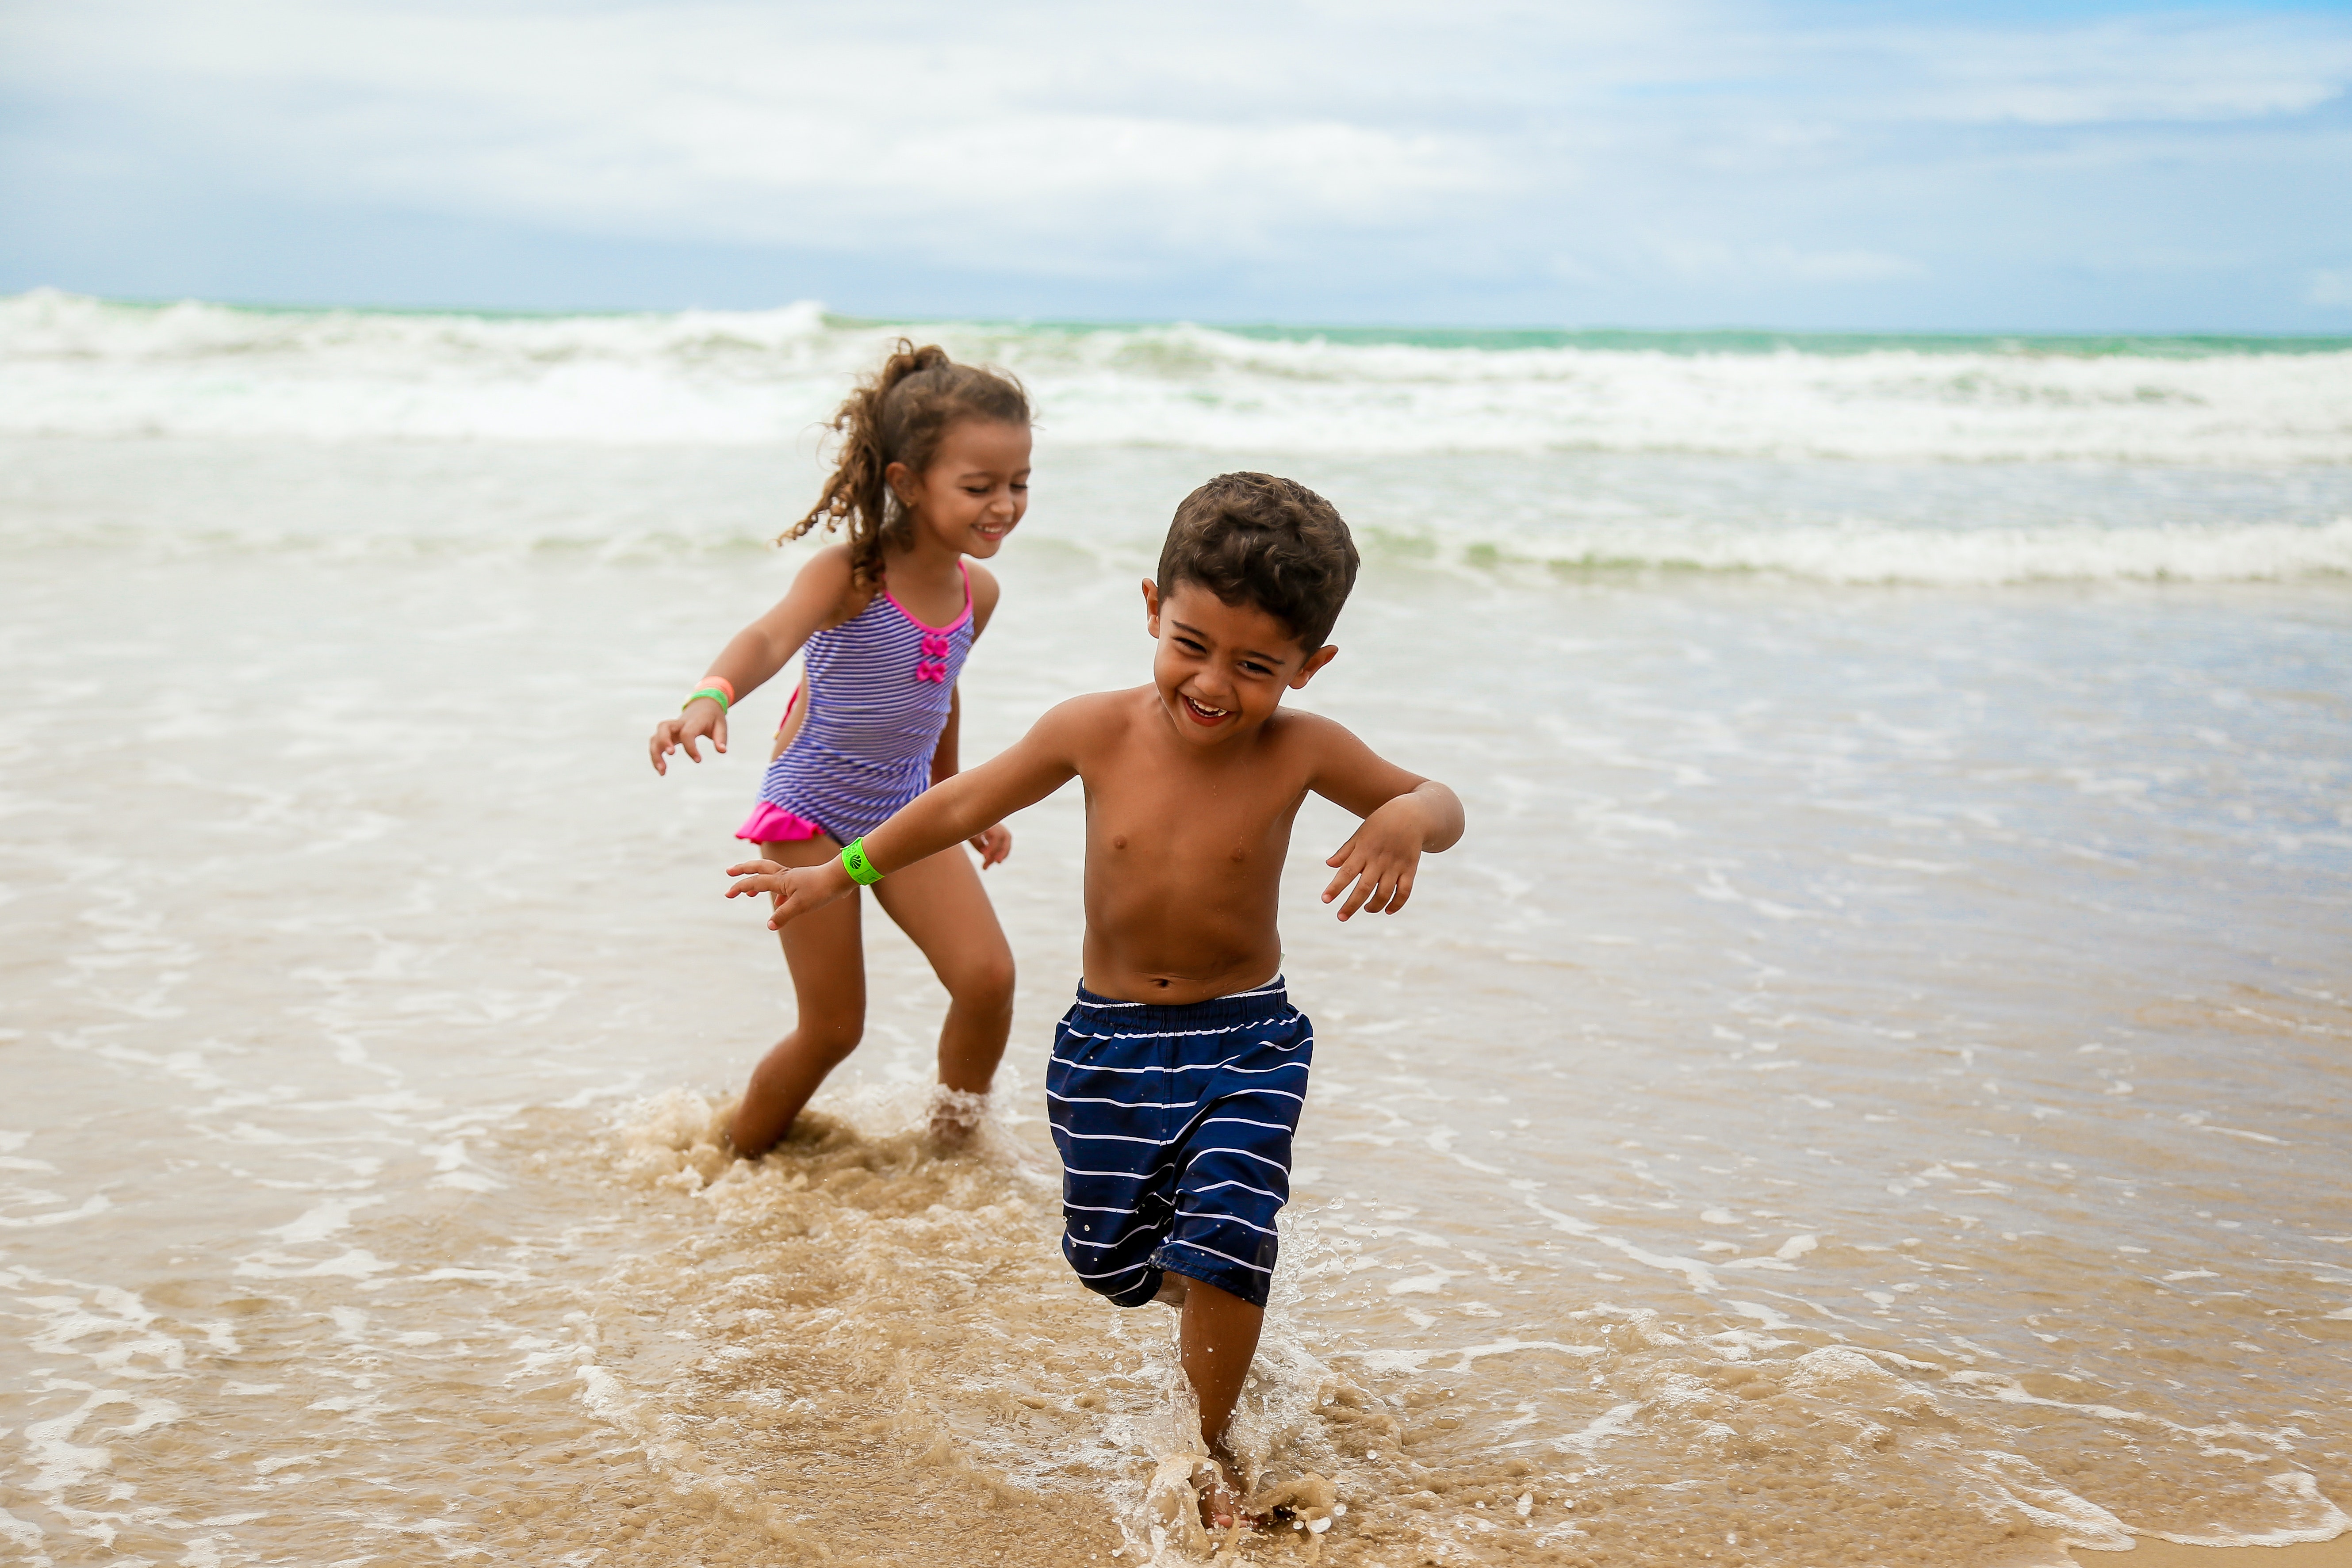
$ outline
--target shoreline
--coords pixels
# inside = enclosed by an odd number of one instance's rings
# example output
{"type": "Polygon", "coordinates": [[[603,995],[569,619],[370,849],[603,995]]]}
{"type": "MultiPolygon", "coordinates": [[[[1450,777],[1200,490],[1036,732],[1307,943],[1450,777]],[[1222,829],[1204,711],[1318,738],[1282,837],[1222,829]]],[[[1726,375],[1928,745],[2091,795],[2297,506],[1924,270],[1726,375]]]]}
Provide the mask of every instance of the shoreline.
{"type": "Polygon", "coordinates": [[[2147,1536],[2136,1537],[2134,1548],[2127,1553],[2077,1548],[2068,1549],[2068,1555],[2083,1568],[2100,1568],[2106,1564],[2130,1563],[2131,1568],[2352,1568],[2352,1531],[2324,1542],[2271,1545],[2221,1546],[2188,1545],[2147,1536]]]}

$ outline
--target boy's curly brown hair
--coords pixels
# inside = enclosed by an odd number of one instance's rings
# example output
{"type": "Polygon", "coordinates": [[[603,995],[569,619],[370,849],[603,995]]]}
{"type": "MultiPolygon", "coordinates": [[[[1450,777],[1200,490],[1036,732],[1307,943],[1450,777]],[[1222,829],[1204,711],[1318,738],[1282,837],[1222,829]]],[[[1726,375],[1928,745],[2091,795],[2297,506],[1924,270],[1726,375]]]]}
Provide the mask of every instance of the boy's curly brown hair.
{"type": "Polygon", "coordinates": [[[1181,580],[1198,583],[1229,605],[1252,604],[1286,623],[1307,654],[1320,649],[1328,639],[1356,578],[1360,559],[1347,525],[1328,501],[1296,481],[1261,473],[1224,474],[1198,487],[1180,504],[1160,553],[1156,583],[1163,599],[1181,580]]]}
{"type": "Polygon", "coordinates": [[[1005,372],[955,363],[944,349],[901,339],[877,371],[858,385],[830,423],[840,440],[836,465],[814,508],[778,538],[777,543],[846,525],[854,580],[865,584],[879,580],[885,542],[902,538],[908,520],[886,481],[887,467],[897,461],[919,474],[929,467],[948,428],[958,419],[977,418],[1025,425],[1032,420],[1026,395],[1017,380],[1005,372]]]}

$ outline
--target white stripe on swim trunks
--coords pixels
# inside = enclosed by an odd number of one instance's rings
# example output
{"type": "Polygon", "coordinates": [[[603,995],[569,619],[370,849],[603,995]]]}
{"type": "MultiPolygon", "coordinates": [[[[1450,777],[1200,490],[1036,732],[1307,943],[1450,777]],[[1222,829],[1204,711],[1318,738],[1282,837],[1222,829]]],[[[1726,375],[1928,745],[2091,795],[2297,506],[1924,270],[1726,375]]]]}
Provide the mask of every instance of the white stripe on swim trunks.
{"type": "MultiPolygon", "coordinates": [[[[1306,1067],[1306,1062],[1287,1062],[1263,1069],[1246,1069],[1229,1066],[1240,1058],[1228,1058],[1224,1062],[1181,1065],[1171,1067],[1118,1067],[1066,1060],[1057,1064],[1074,1071],[1121,1073],[1211,1071],[1229,1069],[1237,1074],[1264,1075],[1306,1067]]],[[[1268,1044],[1268,1049],[1289,1051],[1297,1047],[1275,1047],[1268,1044]]],[[[1303,1043],[1312,1045],[1312,1036],[1303,1043]]]]}
{"type": "Polygon", "coordinates": [[[1279,1236],[1279,1232],[1271,1227],[1257,1225],[1236,1215],[1206,1215],[1180,1209],[1177,1214],[1178,1220],[1188,1218],[1206,1221],[1213,1224],[1221,1223],[1237,1224],[1269,1236],[1279,1236]]]}
{"type": "MultiPolygon", "coordinates": [[[[1269,1166],[1287,1176],[1288,1167],[1265,1156],[1243,1149],[1220,1146],[1213,1146],[1192,1150],[1182,1167],[1188,1169],[1193,1161],[1210,1154],[1229,1154],[1249,1158],[1269,1166]]],[[[1141,1171],[1095,1170],[1066,1166],[1066,1173],[1071,1175],[1138,1180],[1148,1179],[1171,1166],[1165,1163],[1141,1171]]],[[[1260,1192],[1265,1189],[1249,1188],[1260,1192]]]]}
{"type": "Polygon", "coordinates": [[[1195,1195],[1202,1195],[1230,1187],[1237,1187],[1273,1199],[1279,1205],[1287,1201],[1280,1195],[1237,1180],[1227,1180],[1194,1189],[1195,1195]]]}
{"type": "MultiPolygon", "coordinates": [[[[1263,1234],[1279,1237],[1279,1231],[1271,1227],[1258,1225],[1234,1215],[1202,1215],[1196,1212],[1179,1210],[1176,1216],[1178,1219],[1189,1218],[1214,1224],[1227,1223],[1239,1225],[1263,1234]]],[[[1129,1228],[1108,1241],[1097,1241],[1072,1236],[1066,1238],[1067,1244],[1098,1249],[1113,1249],[1129,1242],[1135,1232],[1129,1228]]],[[[1182,1241],[1182,1238],[1170,1238],[1187,1246],[1199,1244],[1182,1241]]],[[[1202,1246],[1203,1251],[1213,1249],[1202,1246]]]]}
{"type": "Polygon", "coordinates": [[[1198,1124],[1202,1128],[1220,1124],[1243,1124],[1287,1133],[1291,1129],[1283,1124],[1261,1122],[1235,1116],[1211,1117],[1198,1124]]]}
{"type": "MultiPolygon", "coordinates": [[[[1275,1200],[1278,1206],[1286,1201],[1280,1195],[1235,1179],[1208,1185],[1192,1190],[1190,1196],[1197,1197],[1231,1187],[1235,1187],[1275,1200]]],[[[1064,1207],[1082,1211],[1133,1217],[1139,1212],[1139,1205],[1122,1207],[1076,1204],[1066,1201],[1064,1207]]],[[[1184,1212],[1169,1200],[1155,1194],[1147,1196],[1167,1205],[1174,1214],[1184,1212]]],[[[1221,1151],[1201,1150],[1200,1155],[1221,1151]]]]}
{"type": "MultiPolygon", "coordinates": [[[[1129,1101],[1110,1096],[1069,1096],[1056,1093],[1048,1090],[1048,1099],[1066,1104],[1105,1104],[1133,1110],[1182,1108],[1198,1104],[1193,1101],[1162,1102],[1129,1101]]],[[[1303,1104],[1303,1094],[1261,1086],[1239,1090],[1223,1098],[1228,1100],[1257,1095],[1269,1095],[1294,1099],[1303,1104]]]]}
{"type": "Polygon", "coordinates": [[[1133,1234],[1129,1230],[1108,1241],[1093,1241],[1075,1236],[1066,1237],[1066,1245],[1101,1249],[1114,1249],[1126,1243],[1133,1234]]]}
{"type": "Polygon", "coordinates": [[[1203,1156],[1213,1154],[1222,1154],[1248,1158],[1271,1166],[1286,1176],[1289,1173],[1288,1167],[1270,1158],[1239,1147],[1213,1146],[1193,1150],[1184,1167],[1189,1170],[1191,1163],[1203,1156]]]}
{"type": "Polygon", "coordinates": [[[1256,1273],[1271,1275],[1269,1269],[1247,1262],[1196,1242],[1174,1239],[1166,1245],[1173,1247],[1181,1247],[1222,1259],[1256,1273]]]}
{"type": "Polygon", "coordinates": [[[1191,1004],[1171,1004],[1116,1000],[1089,1001],[1082,998],[1076,999],[1075,1005],[1097,1009],[1151,1007],[1200,1007],[1275,994],[1285,989],[1285,981],[1279,977],[1261,988],[1240,993],[1233,993],[1191,1004]]]}
{"type": "Polygon", "coordinates": [[[1131,1273],[1150,1267],[1147,1261],[1120,1270],[1089,1274],[1072,1266],[1073,1271],[1082,1279],[1097,1280],[1116,1278],[1128,1273],[1131,1273]]]}
{"type": "MultiPolygon", "coordinates": [[[[1158,1031],[1123,1030],[1108,1033],[1091,1033],[1072,1029],[1065,1030],[1070,1038],[1097,1040],[1120,1040],[1187,1038],[1240,1032],[1265,1027],[1266,1020],[1261,1019],[1228,1026],[1191,1030],[1158,1031]]],[[[1275,1049],[1297,1049],[1278,1047],[1275,1049]]]]}

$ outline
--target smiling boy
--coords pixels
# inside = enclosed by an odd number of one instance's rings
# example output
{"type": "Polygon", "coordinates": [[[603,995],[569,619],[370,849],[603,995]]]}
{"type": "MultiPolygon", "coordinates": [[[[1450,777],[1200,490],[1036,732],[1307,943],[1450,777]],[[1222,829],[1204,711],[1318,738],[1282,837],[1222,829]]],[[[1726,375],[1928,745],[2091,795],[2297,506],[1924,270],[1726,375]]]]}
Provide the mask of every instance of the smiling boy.
{"type": "Polygon", "coordinates": [[[982,831],[1079,777],[1087,789],[1084,975],[1075,1004],[1060,1022],[1047,1077],[1050,1118],[1066,1168],[1064,1254],[1087,1286],[1125,1307],[1162,1300],[1181,1311],[1180,1351],[1215,1469],[1204,1471],[1203,1517],[1214,1525],[1243,1519],[1224,1433],[1258,1342],[1313,1045],[1310,1023],[1286,1001],[1276,920],[1280,876],[1297,810],[1311,790],[1364,819],[1326,863],[1337,869],[1322,901],[1344,897],[1338,917],[1403,907],[1422,853],[1447,849],[1463,832],[1463,810],[1450,789],[1385,761],[1338,723],[1279,707],[1284,691],[1303,688],[1338,653],[1327,643],[1359,563],[1346,525],[1325,499],[1292,481],[1247,472],[1211,480],[1180,506],[1144,600],[1156,650],[1150,685],[1064,702],[1006,752],[930,789],[828,863],[788,871],[766,861],[735,866],[730,894],[772,894],[777,927],[982,831]]]}

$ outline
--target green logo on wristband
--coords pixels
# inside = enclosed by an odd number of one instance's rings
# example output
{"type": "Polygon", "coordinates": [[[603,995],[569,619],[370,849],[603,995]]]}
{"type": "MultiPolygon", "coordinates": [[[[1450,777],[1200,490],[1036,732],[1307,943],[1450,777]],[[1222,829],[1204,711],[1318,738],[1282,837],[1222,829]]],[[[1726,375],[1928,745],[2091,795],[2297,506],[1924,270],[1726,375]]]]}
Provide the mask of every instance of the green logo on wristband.
{"type": "Polygon", "coordinates": [[[841,858],[842,864],[853,880],[862,885],[869,885],[879,881],[883,874],[867,858],[863,848],[862,836],[844,850],[841,858]]]}

